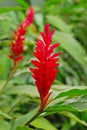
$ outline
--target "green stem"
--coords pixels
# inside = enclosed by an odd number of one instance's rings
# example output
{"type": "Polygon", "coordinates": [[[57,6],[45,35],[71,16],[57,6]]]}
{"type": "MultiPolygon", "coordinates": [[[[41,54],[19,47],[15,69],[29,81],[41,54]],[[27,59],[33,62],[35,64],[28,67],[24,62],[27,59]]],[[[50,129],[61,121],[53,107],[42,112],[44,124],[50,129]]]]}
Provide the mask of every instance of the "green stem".
{"type": "Polygon", "coordinates": [[[47,95],[43,100],[42,102],[41,100],[41,104],[37,112],[25,125],[28,125],[34,120],[43,112],[45,107],[52,101],[50,100],[48,100],[48,96],[50,95],[47,95]]]}
{"type": "Polygon", "coordinates": [[[17,64],[15,64],[12,69],[7,80],[4,85],[0,91],[0,95],[3,94],[4,90],[9,82],[13,76],[17,68],[17,64]]]}
{"type": "Polygon", "coordinates": [[[40,114],[44,111],[39,109],[37,113],[24,125],[28,125],[40,115],[40,114]]]}

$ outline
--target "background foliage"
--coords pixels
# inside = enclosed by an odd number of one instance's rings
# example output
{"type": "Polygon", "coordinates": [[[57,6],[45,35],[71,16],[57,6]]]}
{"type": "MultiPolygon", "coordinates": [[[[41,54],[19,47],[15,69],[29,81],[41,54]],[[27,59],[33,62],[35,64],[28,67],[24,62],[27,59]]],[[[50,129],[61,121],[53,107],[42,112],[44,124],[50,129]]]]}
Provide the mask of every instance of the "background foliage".
{"type": "Polygon", "coordinates": [[[34,4],[35,12],[35,22],[30,27],[27,31],[24,56],[25,58],[20,64],[19,68],[10,82],[4,92],[0,97],[0,130],[30,130],[34,129],[39,130],[74,130],[86,130],[87,128],[87,97],[87,28],[86,30],[87,24],[87,0],[39,0],[38,2],[35,0],[27,1],[29,0],[16,0],[8,4],[7,4],[5,0],[2,0],[0,4],[0,89],[2,89],[3,85],[7,79],[12,66],[12,62],[7,56],[9,53],[9,48],[12,38],[13,31],[15,30],[20,23],[24,20],[26,11],[31,4],[34,4]],[[57,51],[61,50],[62,52],[60,63],[60,72],[55,81],[52,87],[54,101],[47,107],[44,114],[32,122],[31,121],[30,128],[26,127],[28,126],[23,126],[32,116],[37,110],[37,106],[40,104],[39,96],[29,71],[29,67],[31,66],[31,58],[34,58],[32,53],[34,49],[35,45],[35,41],[38,36],[39,38],[39,31],[43,31],[43,28],[46,23],[50,23],[52,28],[56,28],[56,32],[53,38],[53,42],[61,42],[60,46],[57,51]],[[34,107],[35,109],[31,111],[34,107]]]}

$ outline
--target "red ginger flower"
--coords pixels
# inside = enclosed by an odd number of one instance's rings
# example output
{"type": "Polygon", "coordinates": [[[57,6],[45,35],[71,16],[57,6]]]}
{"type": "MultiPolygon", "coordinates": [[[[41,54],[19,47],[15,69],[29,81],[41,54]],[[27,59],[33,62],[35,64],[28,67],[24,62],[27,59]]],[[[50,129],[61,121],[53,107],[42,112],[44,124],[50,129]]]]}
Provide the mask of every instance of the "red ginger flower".
{"type": "Polygon", "coordinates": [[[14,32],[12,44],[11,42],[11,54],[7,56],[10,56],[8,57],[14,60],[14,64],[15,64],[24,58],[23,57],[21,54],[24,52],[24,43],[25,39],[24,36],[26,32],[26,28],[32,23],[33,23],[34,19],[34,10],[32,6],[29,8],[27,15],[26,16],[25,22],[24,20],[23,23],[19,25],[18,29],[14,32]]]}
{"type": "Polygon", "coordinates": [[[37,87],[38,91],[40,95],[41,101],[41,105],[40,110],[43,110],[49,102],[50,102],[49,97],[51,93],[52,92],[49,92],[50,89],[52,84],[54,81],[56,77],[56,75],[59,71],[56,69],[59,64],[60,63],[57,63],[59,59],[58,57],[61,53],[59,52],[54,54],[53,52],[55,48],[59,46],[59,44],[57,43],[53,45],[51,45],[52,41],[52,35],[54,34],[55,30],[50,31],[50,25],[48,24],[45,26],[44,33],[42,32],[40,33],[42,37],[43,40],[38,39],[36,43],[36,47],[35,50],[34,55],[37,59],[36,60],[32,60],[32,63],[37,67],[35,68],[30,68],[31,72],[33,73],[32,77],[35,79],[35,83],[37,87]]]}

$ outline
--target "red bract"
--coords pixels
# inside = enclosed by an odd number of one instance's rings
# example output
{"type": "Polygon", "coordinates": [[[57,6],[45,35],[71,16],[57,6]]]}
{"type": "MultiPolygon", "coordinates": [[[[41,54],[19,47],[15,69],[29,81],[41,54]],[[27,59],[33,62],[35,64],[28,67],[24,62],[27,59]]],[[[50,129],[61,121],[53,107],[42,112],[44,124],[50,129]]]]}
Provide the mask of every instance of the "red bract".
{"type": "Polygon", "coordinates": [[[37,67],[35,68],[30,68],[30,69],[33,74],[34,75],[32,75],[35,80],[35,83],[37,87],[38,91],[40,95],[41,101],[41,105],[40,110],[43,110],[49,102],[50,102],[49,97],[51,93],[52,92],[49,92],[50,89],[52,84],[54,81],[56,77],[56,75],[59,71],[57,70],[57,66],[59,66],[58,59],[59,61],[59,57],[58,56],[62,53],[58,52],[54,54],[54,52],[53,54],[54,49],[58,47],[60,45],[57,43],[53,45],[51,45],[52,41],[52,35],[53,35],[55,31],[54,30],[50,31],[50,25],[48,24],[45,26],[44,33],[42,32],[40,33],[42,37],[42,40],[38,39],[36,43],[36,47],[35,50],[34,55],[37,59],[36,60],[32,60],[32,63],[37,67]]]}
{"type": "Polygon", "coordinates": [[[26,28],[32,23],[33,23],[34,19],[34,11],[33,7],[30,7],[28,12],[26,16],[26,18],[23,22],[23,23],[19,25],[18,29],[14,32],[12,44],[11,42],[11,54],[7,56],[10,56],[8,57],[14,60],[14,64],[15,64],[24,58],[23,57],[21,54],[24,52],[24,43],[25,39],[24,36],[26,32],[26,28]]]}

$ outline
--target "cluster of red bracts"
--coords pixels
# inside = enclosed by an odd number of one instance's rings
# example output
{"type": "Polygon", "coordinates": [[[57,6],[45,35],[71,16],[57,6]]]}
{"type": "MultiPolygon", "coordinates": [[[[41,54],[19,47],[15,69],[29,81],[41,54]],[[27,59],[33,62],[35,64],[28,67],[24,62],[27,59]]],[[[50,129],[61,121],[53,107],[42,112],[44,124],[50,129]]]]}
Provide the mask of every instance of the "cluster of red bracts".
{"type": "Polygon", "coordinates": [[[18,29],[14,32],[12,44],[11,42],[11,54],[7,56],[10,56],[8,57],[14,60],[14,64],[15,64],[24,58],[23,57],[21,54],[24,52],[24,44],[25,38],[24,37],[26,32],[26,28],[32,23],[33,23],[34,19],[34,11],[33,7],[30,7],[30,8],[26,16],[25,22],[24,20],[23,23],[20,25],[19,25],[18,29]]]}
{"type": "Polygon", "coordinates": [[[30,69],[33,74],[34,75],[32,75],[35,80],[35,83],[37,87],[38,91],[40,95],[41,101],[41,105],[40,110],[42,110],[46,107],[49,102],[50,102],[49,97],[51,94],[52,93],[48,91],[50,90],[52,84],[54,81],[56,77],[56,75],[59,71],[58,72],[57,68],[59,65],[58,61],[59,59],[59,55],[62,53],[60,52],[54,54],[54,52],[53,54],[54,49],[58,47],[60,45],[57,43],[53,45],[51,45],[52,41],[52,35],[53,35],[55,31],[54,30],[50,31],[50,25],[48,24],[45,26],[44,33],[42,32],[40,33],[42,37],[43,40],[38,39],[36,43],[36,47],[35,50],[34,55],[37,59],[36,60],[32,60],[32,63],[37,67],[35,68],[30,68],[30,69]]]}
{"type": "MultiPolygon", "coordinates": [[[[61,53],[61,52],[54,53],[54,49],[58,47],[59,45],[59,43],[58,43],[51,45],[52,41],[52,35],[54,34],[55,30],[50,30],[50,25],[48,24],[47,23],[44,30],[45,31],[40,33],[42,37],[42,41],[41,39],[37,39],[36,43],[36,47],[35,50],[34,55],[36,58],[36,60],[32,60],[32,64],[33,64],[37,67],[33,68],[30,68],[30,69],[32,73],[33,78],[35,79],[35,83],[37,87],[41,100],[40,112],[41,111],[48,105],[48,103],[52,100],[48,98],[51,94],[50,90],[51,86],[54,81],[56,77],[56,75],[59,71],[58,72],[57,68],[59,65],[58,60],[59,62],[59,57],[61,53]]],[[[24,58],[23,57],[21,54],[24,52],[24,43],[25,39],[24,36],[26,32],[26,28],[33,22],[34,18],[34,11],[32,7],[30,7],[30,9],[26,17],[25,21],[21,24],[17,30],[18,31],[15,31],[13,39],[14,39],[11,44],[11,55],[8,56],[12,59],[13,59],[15,64],[24,58]]]]}

